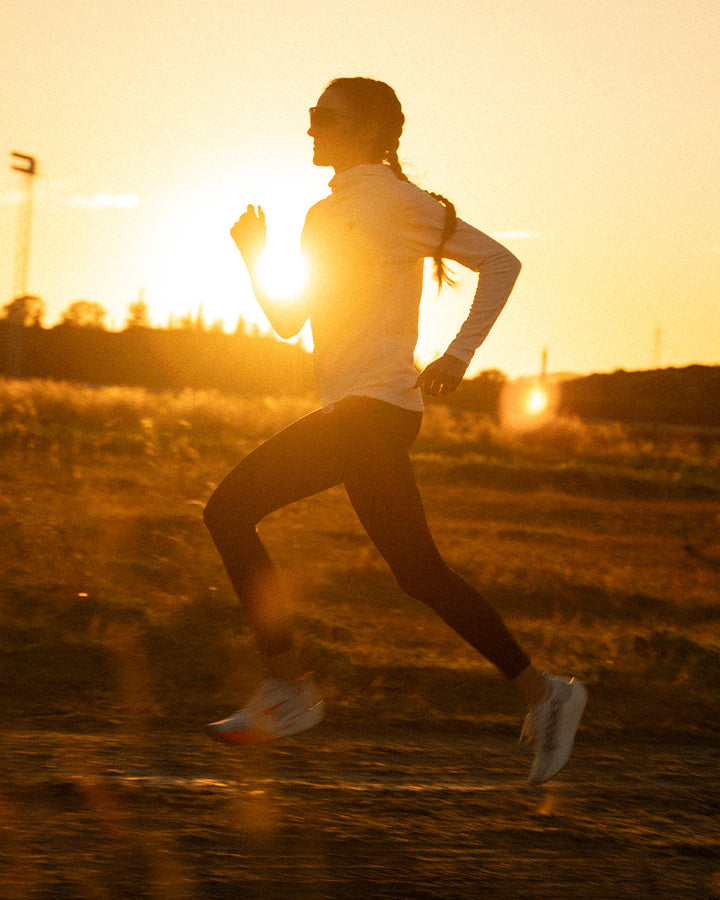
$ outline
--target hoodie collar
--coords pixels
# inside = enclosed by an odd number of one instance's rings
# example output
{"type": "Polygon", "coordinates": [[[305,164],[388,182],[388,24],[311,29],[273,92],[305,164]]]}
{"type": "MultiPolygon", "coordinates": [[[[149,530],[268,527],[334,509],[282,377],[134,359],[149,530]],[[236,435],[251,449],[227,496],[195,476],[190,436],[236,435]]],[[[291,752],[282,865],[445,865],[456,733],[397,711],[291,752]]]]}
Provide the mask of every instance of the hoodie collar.
{"type": "Polygon", "coordinates": [[[389,176],[396,177],[392,170],[388,165],[382,163],[380,164],[364,164],[358,165],[337,174],[330,180],[329,185],[330,189],[334,192],[355,185],[364,178],[368,176],[376,176],[385,177],[389,176]]]}

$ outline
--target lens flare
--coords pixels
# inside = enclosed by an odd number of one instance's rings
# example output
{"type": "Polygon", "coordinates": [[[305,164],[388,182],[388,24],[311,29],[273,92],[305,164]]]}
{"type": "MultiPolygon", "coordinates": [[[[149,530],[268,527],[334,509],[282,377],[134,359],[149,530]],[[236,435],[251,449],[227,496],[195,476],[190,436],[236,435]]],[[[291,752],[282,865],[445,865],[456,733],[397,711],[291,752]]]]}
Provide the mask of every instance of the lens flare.
{"type": "Polygon", "coordinates": [[[531,388],[527,394],[525,402],[526,410],[529,415],[541,415],[547,410],[550,401],[548,391],[539,385],[531,388]]]}
{"type": "Polygon", "coordinates": [[[513,430],[524,431],[535,429],[545,424],[554,416],[557,405],[557,386],[545,380],[532,380],[523,379],[505,384],[501,395],[499,412],[501,424],[505,427],[513,430]]]}

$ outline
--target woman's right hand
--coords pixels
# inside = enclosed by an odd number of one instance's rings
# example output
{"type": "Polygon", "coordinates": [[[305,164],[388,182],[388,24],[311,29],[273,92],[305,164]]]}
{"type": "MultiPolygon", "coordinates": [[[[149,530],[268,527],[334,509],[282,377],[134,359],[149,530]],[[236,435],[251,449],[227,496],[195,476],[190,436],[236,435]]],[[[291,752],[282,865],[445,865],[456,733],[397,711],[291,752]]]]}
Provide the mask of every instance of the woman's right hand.
{"type": "Polygon", "coordinates": [[[257,206],[257,214],[253,205],[248,205],[246,210],[232,227],[230,233],[247,266],[255,266],[266,247],[267,230],[265,216],[261,206],[257,206]]]}

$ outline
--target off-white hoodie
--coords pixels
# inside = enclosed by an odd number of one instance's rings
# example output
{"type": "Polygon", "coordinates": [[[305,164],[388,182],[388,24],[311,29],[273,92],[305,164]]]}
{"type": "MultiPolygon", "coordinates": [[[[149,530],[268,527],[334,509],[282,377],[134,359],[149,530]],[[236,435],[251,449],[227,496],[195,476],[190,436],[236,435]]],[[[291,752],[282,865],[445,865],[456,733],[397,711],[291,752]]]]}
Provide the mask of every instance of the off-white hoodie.
{"type": "MultiPolygon", "coordinates": [[[[414,184],[399,180],[386,164],[357,166],[337,174],[329,183],[332,194],[313,206],[307,214],[302,239],[311,274],[307,296],[314,344],[315,375],[323,406],[353,394],[383,400],[411,410],[423,410],[421,392],[415,385],[418,373],[413,364],[417,337],[424,259],[435,255],[443,232],[445,212],[442,204],[414,184]]],[[[441,255],[479,273],[478,285],[468,317],[445,352],[468,363],[487,336],[508,298],[522,267],[516,257],[498,242],[459,219],[455,231],[443,246],[441,255]]]]}

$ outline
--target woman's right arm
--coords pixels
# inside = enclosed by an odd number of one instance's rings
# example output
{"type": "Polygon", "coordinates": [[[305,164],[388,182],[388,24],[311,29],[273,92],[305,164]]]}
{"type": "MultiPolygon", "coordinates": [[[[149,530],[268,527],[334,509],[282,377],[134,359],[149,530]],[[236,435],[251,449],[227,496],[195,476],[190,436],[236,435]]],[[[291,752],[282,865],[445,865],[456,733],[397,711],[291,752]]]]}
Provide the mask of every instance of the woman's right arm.
{"type": "Polygon", "coordinates": [[[282,339],[292,338],[300,332],[308,318],[306,298],[302,296],[296,299],[282,300],[273,297],[263,288],[260,276],[260,262],[266,247],[267,230],[264,212],[260,206],[255,210],[254,206],[248,205],[247,209],[233,226],[230,233],[245,263],[256,300],[272,327],[282,339]]]}

